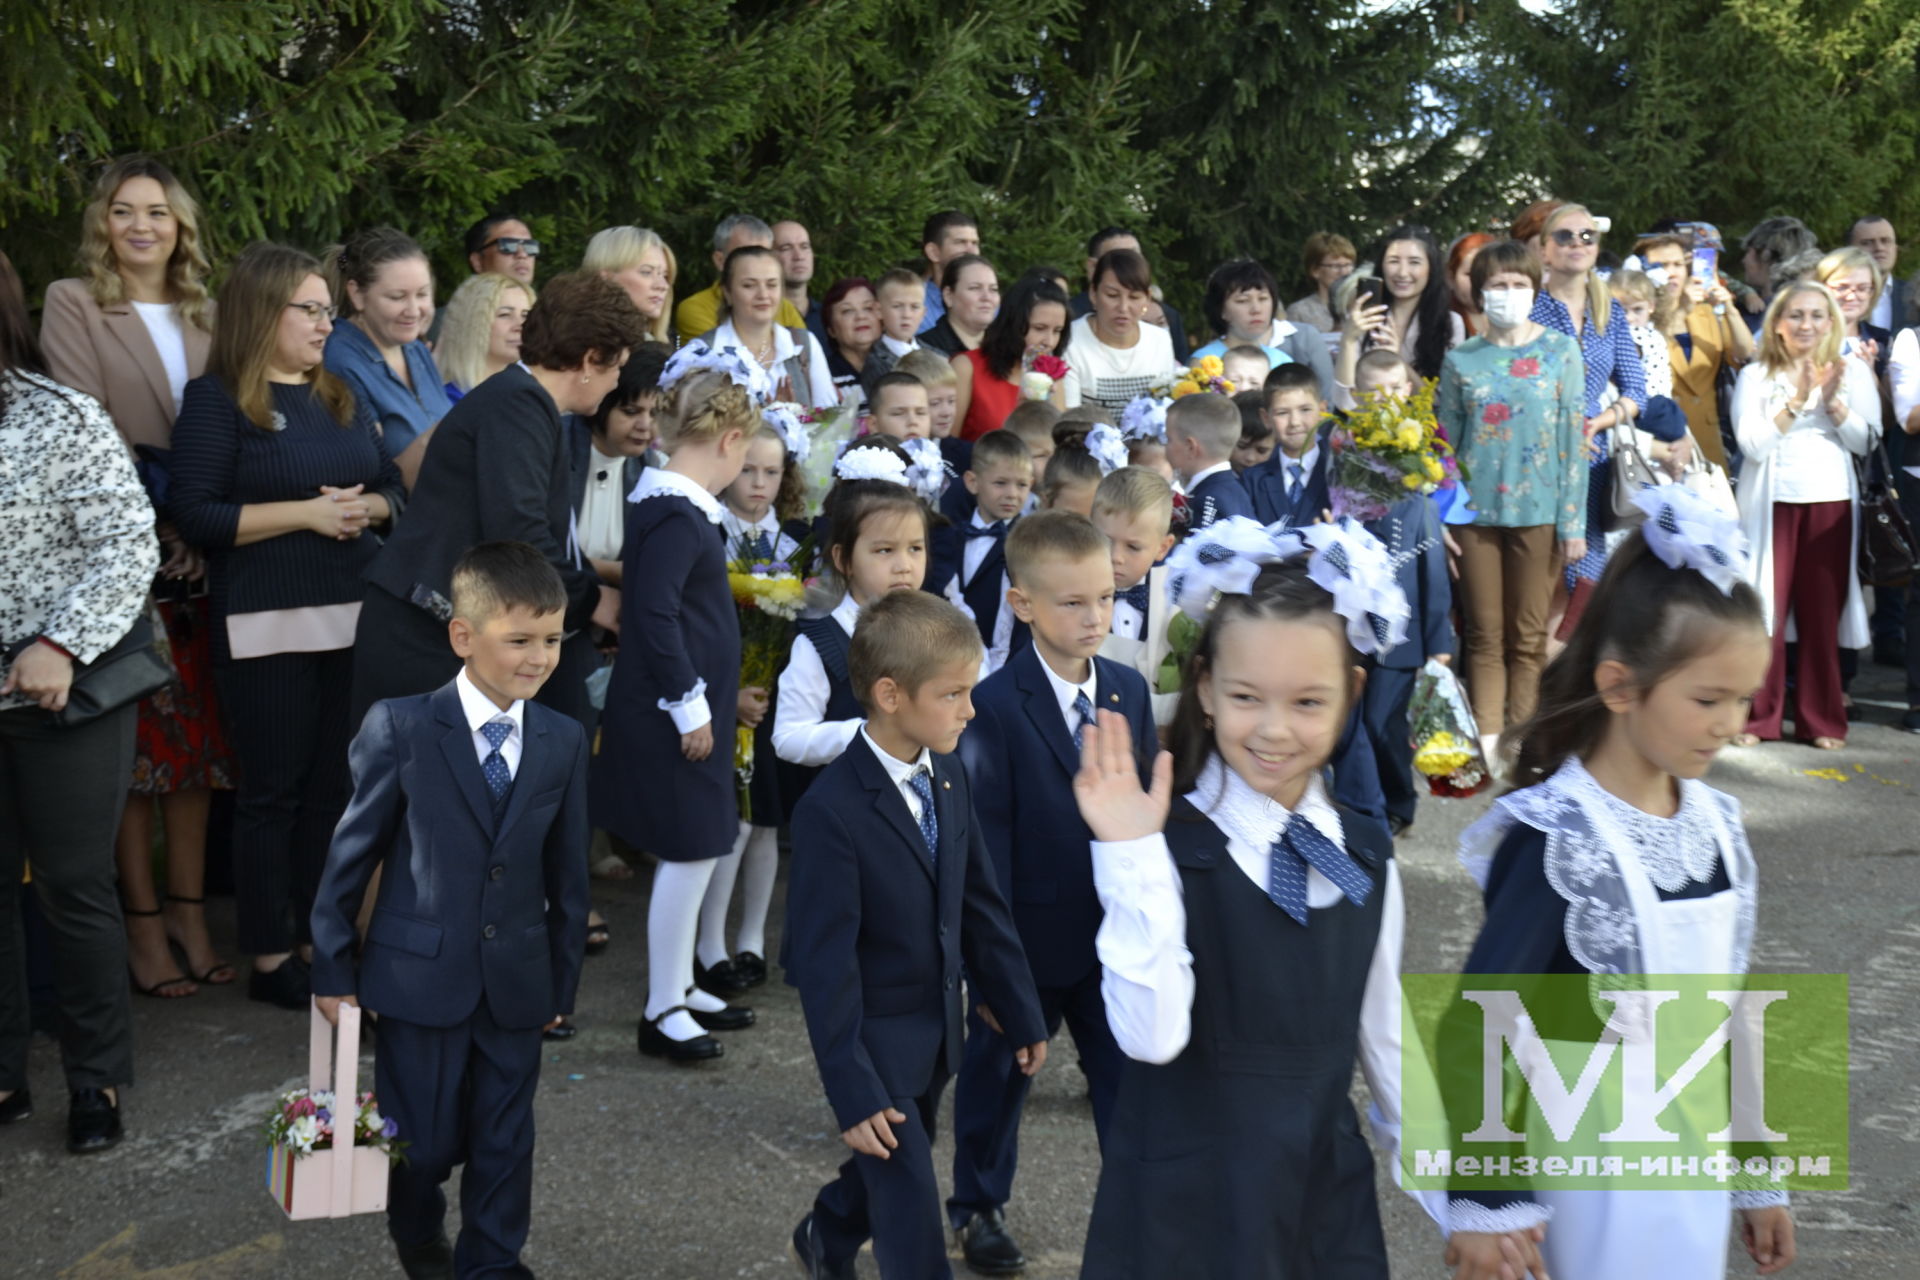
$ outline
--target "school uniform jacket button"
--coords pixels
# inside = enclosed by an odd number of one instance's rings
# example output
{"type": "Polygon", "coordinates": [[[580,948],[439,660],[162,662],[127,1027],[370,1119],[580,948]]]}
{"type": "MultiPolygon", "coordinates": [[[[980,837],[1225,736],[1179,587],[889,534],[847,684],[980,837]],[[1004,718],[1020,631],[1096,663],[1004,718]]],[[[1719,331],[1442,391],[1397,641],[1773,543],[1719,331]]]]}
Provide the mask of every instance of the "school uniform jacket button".
{"type": "Polygon", "coordinates": [[[956,985],[955,981],[952,977],[948,977],[945,981],[945,989],[950,992],[954,990],[956,985]]]}
{"type": "Polygon", "coordinates": [[[496,927],[490,924],[483,928],[483,937],[487,939],[491,939],[495,937],[496,933],[496,927]]]}
{"type": "Polygon", "coordinates": [[[490,878],[496,881],[500,880],[504,874],[504,867],[496,865],[490,869],[490,878]]]}

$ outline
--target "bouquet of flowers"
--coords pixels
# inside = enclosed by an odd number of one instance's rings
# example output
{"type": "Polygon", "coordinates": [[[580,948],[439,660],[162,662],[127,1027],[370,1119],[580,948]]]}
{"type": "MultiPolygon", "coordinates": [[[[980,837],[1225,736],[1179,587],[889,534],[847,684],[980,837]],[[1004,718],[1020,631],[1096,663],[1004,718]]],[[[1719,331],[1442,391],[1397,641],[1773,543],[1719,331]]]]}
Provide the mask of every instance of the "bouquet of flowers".
{"type": "Polygon", "coordinates": [[[1394,503],[1414,494],[1432,494],[1444,485],[1457,483],[1462,476],[1450,445],[1440,433],[1433,409],[1435,383],[1427,380],[1410,399],[1376,394],[1330,433],[1329,484],[1332,514],[1367,521],[1381,518],[1394,503]]]}
{"type": "Polygon", "coordinates": [[[766,413],[769,417],[781,412],[790,413],[806,432],[811,442],[802,459],[798,450],[793,450],[805,484],[809,515],[818,515],[826,493],[833,484],[833,466],[843,446],[859,433],[859,417],[853,405],[845,403],[830,409],[810,410],[792,403],[778,403],[768,406],[766,413]]]}
{"type": "Polygon", "coordinates": [[[1176,371],[1168,392],[1171,398],[1207,392],[1231,396],[1236,389],[1233,383],[1224,378],[1224,362],[1219,356],[1205,356],[1185,368],[1176,371]]]}
{"type": "Polygon", "coordinates": [[[1492,778],[1481,747],[1476,722],[1452,668],[1430,658],[1417,677],[1408,712],[1415,770],[1426,778],[1432,795],[1446,797],[1469,797],[1486,787],[1492,778]]]}
{"type": "MultiPolygon", "coordinates": [[[[729,563],[729,583],[739,616],[742,645],[741,686],[772,690],[791,643],[792,624],[801,615],[808,585],[793,565],[806,563],[809,548],[803,543],[789,560],[752,559],[743,554],[729,563]]],[[[751,819],[749,789],[753,776],[755,728],[735,724],[734,762],[743,821],[751,819]]]]}
{"type": "MultiPolygon", "coordinates": [[[[332,1091],[300,1088],[281,1094],[267,1123],[267,1135],[271,1143],[285,1147],[297,1158],[333,1148],[336,1136],[335,1097],[332,1091]]],[[[402,1150],[407,1144],[397,1139],[397,1123],[379,1113],[373,1092],[361,1092],[352,1118],[353,1146],[374,1148],[385,1154],[392,1164],[404,1161],[402,1150]]]]}
{"type": "Polygon", "coordinates": [[[1067,376],[1069,366],[1063,359],[1050,353],[1028,354],[1024,364],[1024,369],[1020,382],[1021,399],[1026,400],[1045,400],[1049,398],[1056,384],[1067,376]]]}

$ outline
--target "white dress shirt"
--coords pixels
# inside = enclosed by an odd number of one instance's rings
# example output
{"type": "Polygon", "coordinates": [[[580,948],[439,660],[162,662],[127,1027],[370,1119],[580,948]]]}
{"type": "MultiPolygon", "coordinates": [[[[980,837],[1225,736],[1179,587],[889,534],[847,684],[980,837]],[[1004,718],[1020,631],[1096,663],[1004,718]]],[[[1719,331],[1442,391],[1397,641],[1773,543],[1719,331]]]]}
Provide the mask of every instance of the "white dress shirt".
{"type": "MultiPolygon", "coordinates": [[[[1091,843],[1095,883],[1104,914],[1095,945],[1102,967],[1102,996],[1116,1040],[1127,1056],[1150,1063],[1169,1063],[1185,1051],[1190,1035],[1194,980],[1191,954],[1187,946],[1182,882],[1162,834],[1127,841],[1091,843]]],[[[1401,1018],[1399,976],[1404,932],[1404,898],[1395,862],[1386,862],[1380,928],[1363,996],[1359,1037],[1360,1064],[1374,1099],[1368,1117],[1390,1167],[1397,1168],[1401,1109],[1401,1018]]],[[[1270,848],[1293,815],[1255,791],[1214,756],[1187,797],[1226,837],[1233,866],[1266,891],[1270,848]]],[[[1346,847],[1340,820],[1317,776],[1310,781],[1297,811],[1341,848],[1346,847]]],[[[1341,891],[1315,868],[1307,868],[1308,905],[1316,910],[1334,905],[1341,891]]],[[[1414,1195],[1438,1224],[1446,1224],[1446,1193],[1432,1190],[1414,1195]]],[[[1418,1079],[1411,1084],[1426,1096],[1431,1082],[1418,1079]]],[[[1275,906],[1275,920],[1293,924],[1275,906]]]]}
{"type": "MultiPolygon", "coordinates": [[[[1004,600],[1009,581],[1003,569],[998,596],[1001,602],[996,614],[993,636],[988,644],[982,670],[989,674],[1000,669],[1009,655],[1014,618],[1011,607],[1004,600]]],[[[957,605],[966,605],[960,588],[970,586],[995,540],[982,537],[975,537],[964,540],[962,573],[949,583],[947,595],[957,605]]],[[[972,527],[979,529],[990,529],[995,522],[988,519],[976,508],[972,516],[972,527]]],[[[1004,548],[1004,537],[1000,541],[1004,548]]]]}
{"type": "Polygon", "coordinates": [[[1089,660],[1087,664],[1087,675],[1084,681],[1077,683],[1070,682],[1057,673],[1043,656],[1036,654],[1060,707],[1070,738],[1080,724],[1080,717],[1074,710],[1074,704],[1077,697],[1084,695],[1093,709],[1097,712],[1097,680],[1093,662],[1089,660]]]}
{"type": "Polygon", "coordinates": [[[924,746],[913,761],[902,761],[876,744],[863,725],[858,732],[883,767],[905,801],[910,814],[917,824],[922,816],[920,799],[909,782],[914,774],[924,771],[928,774],[928,785],[932,787],[931,752],[924,746]]]}
{"type": "Polygon", "coordinates": [[[1867,322],[1882,330],[1892,330],[1894,326],[1892,308],[1893,292],[1891,281],[1887,286],[1882,288],[1867,317],[1867,322]]]}
{"type": "MultiPolygon", "coordinates": [[[[1281,450],[1279,466],[1286,496],[1291,502],[1299,489],[1304,487],[1313,475],[1320,449],[1317,434],[1306,452],[1297,459],[1288,458],[1281,450]],[[1300,478],[1296,481],[1291,468],[1297,464],[1301,469],[1300,478]]],[[[1317,519],[1317,513],[1313,513],[1311,518],[1317,519]]]]}
{"type": "Polygon", "coordinates": [[[1113,608],[1110,632],[1124,639],[1145,641],[1146,636],[1145,631],[1146,615],[1126,601],[1116,598],[1113,608]]]}
{"type": "Polygon", "coordinates": [[[1202,481],[1214,474],[1226,471],[1231,471],[1231,462],[1226,459],[1204,468],[1185,481],[1185,492],[1190,493],[1194,492],[1202,481]]]}
{"type": "Polygon", "coordinates": [[[903,340],[895,338],[890,335],[883,334],[880,340],[884,345],[896,358],[903,357],[915,350],[921,349],[921,345],[914,339],[903,340]]]}
{"type": "MultiPolygon", "coordinates": [[[[629,500],[636,503],[655,496],[676,495],[686,498],[713,524],[719,525],[723,518],[723,509],[717,498],[689,476],[664,468],[650,468],[645,470],[629,496],[629,500]]],[[[706,682],[698,678],[694,687],[676,700],[658,699],[657,706],[671,716],[677,732],[685,735],[711,723],[714,718],[705,696],[706,682]]]]}
{"type": "Polygon", "coordinates": [[[590,442],[587,476],[577,521],[578,538],[582,554],[591,559],[620,560],[625,530],[626,502],[621,487],[626,457],[606,455],[590,442]]]}
{"type": "MultiPolygon", "coordinates": [[[[1916,407],[1920,407],[1920,329],[1910,327],[1900,331],[1892,341],[1888,373],[1895,418],[1894,431],[1901,431],[1916,407]]],[[[1904,469],[1909,474],[1920,478],[1920,465],[1909,465],[1904,469]]]]}
{"type": "Polygon", "coordinates": [[[148,331],[159,356],[169,384],[174,410],[177,415],[182,405],[185,386],[190,376],[182,326],[177,308],[172,303],[155,303],[132,301],[132,306],[148,331]]]}
{"type": "Polygon", "coordinates": [[[510,723],[511,731],[501,744],[499,750],[511,776],[516,776],[523,749],[525,707],[524,700],[516,700],[504,711],[474,685],[464,668],[455,677],[455,685],[469,729],[477,760],[482,764],[495,748],[481,732],[482,726],[498,720],[510,723]]]}
{"type": "MultiPolygon", "coordinates": [[[[796,636],[787,665],[778,678],[772,741],[777,757],[804,767],[820,767],[839,757],[865,722],[860,718],[832,721],[824,719],[832,687],[813,640],[803,633],[796,636]]],[[[851,638],[860,608],[849,592],[828,616],[851,638]]]]}
{"type": "MultiPolygon", "coordinates": [[[[773,327],[772,376],[777,380],[786,376],[781,366],[800,352],[800,341],[805,341],[804,360],[812,397],[812,409],[829,409],[837,406],[840,398],[824,350],[812,334],[802,330],[800,339],[785,327],[777,324],[773,327]]],[[[717,326],[708,344],[714,351],[730,346],[741,352],[749,351],[729,320],[722,320],[717,326]]]]}
{"type": "Polygon", "coordinates": [[[770,508],[759,521],[749,522],[728,507],[723,507],[721,524],[726,537],[728,560],[738,559],[742,540],[760,532],[767,533],[775,561],[790,561],[791,553],[798,549],[798,543],[782,531],[777,514],[770,508]]]}

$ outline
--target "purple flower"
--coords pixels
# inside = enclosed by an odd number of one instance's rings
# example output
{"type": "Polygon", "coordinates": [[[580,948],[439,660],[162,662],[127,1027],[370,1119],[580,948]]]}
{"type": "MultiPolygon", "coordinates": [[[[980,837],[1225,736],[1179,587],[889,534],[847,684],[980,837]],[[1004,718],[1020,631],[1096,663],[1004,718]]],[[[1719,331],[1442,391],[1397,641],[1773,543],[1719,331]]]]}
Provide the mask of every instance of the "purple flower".
{"type": "Polygon", "coordinates": [[[316,1116],[316,1120],[322,1124],[330,1124],[332,1119],[331,1112],[327,1109],[322,1108],[317,1111],[316,1116]]]}
{"type": "Polygon", "coordinates": [[[385,1117],[379,1134],[384,1138],[391,1139],[397,1135],[397,1122],[391,1117],[385,1117]]]}

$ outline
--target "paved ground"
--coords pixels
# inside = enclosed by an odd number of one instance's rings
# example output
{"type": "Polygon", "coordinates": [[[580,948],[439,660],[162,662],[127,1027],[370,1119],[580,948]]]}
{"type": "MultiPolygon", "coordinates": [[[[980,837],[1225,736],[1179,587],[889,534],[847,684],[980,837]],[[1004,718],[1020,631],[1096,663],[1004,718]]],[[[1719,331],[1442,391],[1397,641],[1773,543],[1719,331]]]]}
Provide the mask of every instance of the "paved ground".
{"type": "MultiPolygon", "coordinates": [[[[645,879],[599,895],[616,933],[610,952],[588,963],[577,1041],[550,1051],[540,1087],[535,1226],[526,1261],[543,1276],[676,1279],[797,1275],[785,1258],[786,1236],[842,1153],[819,1090],[793,993],[776,982],[758,994],[759,1027],[731,1037],[722,1063],[675,1070],[635,1054],[633,1029],[641,1000],[645,879]]],[[[206,989],[183,1003],[135,1002],[141,1083],[126,1096],[131,1139],[108,1156],[75,1160],[62,1152],[62,1107],[48,1104],[28,1123],[0,1133],[0,1275],[10,1280],[223,1280],[309,1276],[343,1279],[398,1276],[379,1218],[288,1224],[264,1193],[261,1127],[267,1103],[305,1069],[304,1019],[247,1003],[237,989],[206,989]]],[[[1791,1274],[1812,1279],[1915,1274],[1920,1167],[1920,738],[1864,724],[1838,756],[1784,745],[1731,754],[1714,779],[1744,800],[1763,882],[1758,968],[1852,974],[1854,1188],[1801,1199],[1802,1263],[1791,1274]],[[1836,768],[1845,782],[1807,773],[1836,768]]],[[[1011,1219],[1039,1280],[1073,1277],[1098,1169],[1089,1114],[1064,1044],[1038,1082],[1023,1133],[1023,1167],[1011,1219]]],[[[1400,851],[1410,902],[1409,970],[1455,968],[1479,924],[1478,901],[1452,856],[1454,837],[1484,802],[1430,802],[1400,851]]],[[[1437,1236],[1407,1200],[1383,1192],[1396,1276],[1440,1276],[1437,1236]]],[[[1857,690],[1881,726],[1895,722],[1893,673],[1869,667],[1857,690]]],[[[32,1075],[48,1103],[59,1093],[55,1047],[36,1039],[32,1075]]]]}

